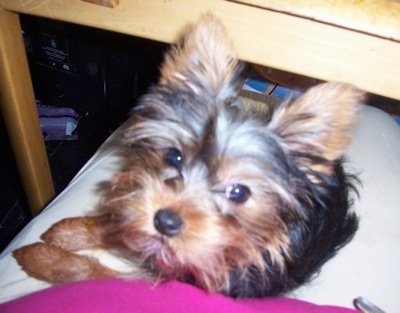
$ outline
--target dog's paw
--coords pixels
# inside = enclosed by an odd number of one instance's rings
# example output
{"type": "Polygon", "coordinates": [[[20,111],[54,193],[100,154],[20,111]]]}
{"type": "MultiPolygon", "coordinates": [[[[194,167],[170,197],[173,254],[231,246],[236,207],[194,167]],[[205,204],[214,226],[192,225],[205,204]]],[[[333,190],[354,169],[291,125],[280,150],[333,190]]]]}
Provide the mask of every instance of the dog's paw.
{"type": "Polygon", "coordinates": [[[68,251],[76,251],[90,249],[103,248],[104,246],[103,240],[107,222],[107,216],[95,216],[91,217],[86,217],[66,218],[56,223],[47,230],[41,237],[42,240],[52,246],[68,251]]]}
{"type": "Polygon", "coordinates": [[[28,275],[37,279],[49,282],[55,284],[88,279],[104,278],[117,277],[121,275],[119,273],[102,265],[95,259],[91,257],[79,255],[51,246],[45,243],[36,243],[14,250],[13,255],[19,264],[28,275]]]}

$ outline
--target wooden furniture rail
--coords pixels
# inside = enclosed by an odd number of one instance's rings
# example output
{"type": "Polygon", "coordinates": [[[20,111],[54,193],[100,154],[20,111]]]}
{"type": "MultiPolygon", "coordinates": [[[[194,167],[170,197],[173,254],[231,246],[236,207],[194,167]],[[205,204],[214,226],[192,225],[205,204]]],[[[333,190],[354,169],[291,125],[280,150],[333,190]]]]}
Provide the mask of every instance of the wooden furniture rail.
{"type": "Polygon", "coordinates": [[[221,18],[234,42],[241,59],[263,65],[324,80],[336,80],[351,83],[369,92],[400,100],[400,0],[338,0],[334,1],[316,0],[252,0],[232,1],[210,0],[14,0],[0,0],[0,104],[32,213],[37,214],[55,195],[49,165],[36,111],[35,100],[22,38],[18,14],[22,13],[99,28],[165,42],[174,42],[184,26],[197,20],[201,14],[211,11],[221,18]]]}

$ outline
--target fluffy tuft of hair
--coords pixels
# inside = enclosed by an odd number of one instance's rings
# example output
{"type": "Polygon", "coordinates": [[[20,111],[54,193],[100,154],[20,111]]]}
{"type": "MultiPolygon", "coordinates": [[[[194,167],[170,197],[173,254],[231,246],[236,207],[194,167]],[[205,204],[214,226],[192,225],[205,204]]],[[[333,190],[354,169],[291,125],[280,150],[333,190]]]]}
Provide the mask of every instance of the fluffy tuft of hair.
{"type": "Polygon", "coordinates": [[[223,100],[237,97],[236,79],[240,65],[236,53],[224,27],[218,19],[212,14],[208,13],[195,25],[188,27],[176,44],[172,46],[167,54],[161,67],[161,76],[159,82],[160,85],[165,85],[174,86],[178,89],[190,90],[193,93],[200,96],[209,96],[214,100],[223,100]]]}

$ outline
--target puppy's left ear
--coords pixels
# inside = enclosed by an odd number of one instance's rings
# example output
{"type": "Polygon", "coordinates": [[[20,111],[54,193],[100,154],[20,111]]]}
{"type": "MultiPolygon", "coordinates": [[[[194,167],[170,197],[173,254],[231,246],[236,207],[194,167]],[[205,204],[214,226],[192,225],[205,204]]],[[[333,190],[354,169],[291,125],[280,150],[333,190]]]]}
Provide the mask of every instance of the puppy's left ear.
{"type": "Polygon", "coordinates": [[[285,103],[275,112],[268,127],[280,136],[284,147],[289,150],[289,153],[295,157],[295,160],[300,168],[308,168],[315,171],[329,172],[332,168],[328,164],[342,157],[349,145],[351,140],[352,131],[356,123],[359,109],[364,99],[364,92],[350,85],[342,83],[331,82],[318,85],[308,90],[299,98],[291,103],[285,103]]]}
{"type": "Polygon", "coordinates": [[[214,15],[208,13],[195,25],[189,28],[167,54],[161,67],[161,73],[160,84],[171,84],[204,97],[211,96],[213,100],[221,100],[225,102],[235,98],[237,93],[237,78],[240,66],[236,53],[223,25],[214,15]]]}

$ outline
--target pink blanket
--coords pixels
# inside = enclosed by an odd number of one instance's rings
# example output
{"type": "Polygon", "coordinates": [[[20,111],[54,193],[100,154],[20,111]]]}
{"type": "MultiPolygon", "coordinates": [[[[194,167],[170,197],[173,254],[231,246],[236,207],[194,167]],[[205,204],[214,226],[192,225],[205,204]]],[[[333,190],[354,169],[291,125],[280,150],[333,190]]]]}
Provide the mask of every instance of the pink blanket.
{"type": "Polygon", "coordinates": [[[219,294],[208,294],[192,286],[174,281],[164,283],[154,287],[144,282],[131,282],[114,279],[78,282],[53,287],[4,303],[0,305],[0,312],[6,313],[29,312],[33,313],[60,312],[65,313],[69,312],[74,313],[102,312],[119,313],[131,312],[173,313],[187,312],[250,313],[264,312],[272,313],[355,313],[355,310],[341,307],[316,305],[311,303],[287,298],[259,299],[247,299],[235,300],[219,294]]]}

